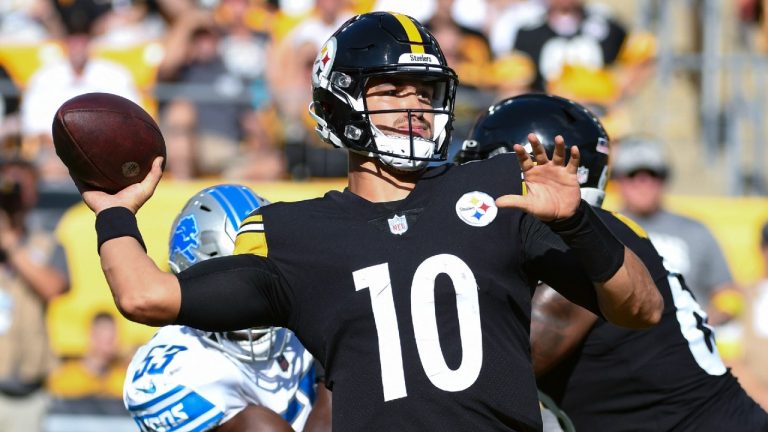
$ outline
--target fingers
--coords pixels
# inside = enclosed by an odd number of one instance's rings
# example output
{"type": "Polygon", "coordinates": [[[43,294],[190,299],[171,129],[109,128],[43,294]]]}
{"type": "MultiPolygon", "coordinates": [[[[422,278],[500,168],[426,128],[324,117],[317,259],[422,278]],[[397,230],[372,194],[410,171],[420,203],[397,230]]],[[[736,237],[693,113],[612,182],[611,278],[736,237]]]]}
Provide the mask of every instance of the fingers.
{"type": "MultiPolygon", "coordinates": [[[[550,161],[545,148],[535,133],[531,133],[527,136],[532,149],[534,165],[543,165],[551,162],[557,166],[564,166],[566,158],[566,146],[564,138],[560,135],[557,135],[554,140],[554,148],[552,160],[550,161]]],[[[520,151],[516,150],[519,160],[525,171],[524,159],[522,153],[524,148],[520,151]]],[[[530,155],[526,158],[530,160],[530,155]]]]}
{"type": "Polygon", "coordinates": [[[580,164],[580,153],[578,147],[574,145],[570,149],[570,158],[568,164],[566,168],[568,173],[573,174],[577,173],[578,168],[580,164]]]}
{"type": "Polygon", "coordinates": [[[563,166],[565,161],[565,141],[561,135],[557,135],[555,138],[554,143],[555,144],[554,149],[552,161],[556,166],[563,166]]]}
{"type": "Polygon", "coordinates": [[[149,173],[141,183],[143,190],[154,191],[162,176],[163,169],[162,168],[163,161],[164,157],[159,156],[153,161],[151,169],[149,173]]]}
{"type": "Polygon", "coordinates": [[[528,200],[524,196],[511,194],[502,196],[496,199],[495,204],[500,208],[518,208],[524,211],[528,211],[528,200]]]}
{"type": "Polygon", "coordinates": [[[163,170],[163,157],[157,157],[154,160],[150,171],[144,179],[139,183],[139,193],[132,196],[130,200],[132,205],[131,208],[135,214],[153,195],[162,176],[163,170]]]}
{"type": "Polygon", "coordinates": [[[522,145],[518,144],[514,144],[513,149],[516,154],[521,167],[522,171],[525,172],[529,170],[535,166],[535,164],[526,150],[522,145]]]}
{"type": "Polygon", "coordinates": [[[527,138],[532,147],[533,156],[537,164],[542,165],[548,163],[549,159],[547,155],[544,147],[541,143],[538,137],[533,133],[529,133],[527,138]]]}

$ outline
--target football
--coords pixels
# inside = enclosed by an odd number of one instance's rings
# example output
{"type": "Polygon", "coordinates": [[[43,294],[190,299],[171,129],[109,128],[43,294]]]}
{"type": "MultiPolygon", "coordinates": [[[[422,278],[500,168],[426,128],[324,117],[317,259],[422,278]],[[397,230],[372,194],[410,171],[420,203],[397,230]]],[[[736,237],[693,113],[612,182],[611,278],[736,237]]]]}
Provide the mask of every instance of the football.
{"type": "Polygon", "coordinates": [[[115,193],[134,183],[137,183],[144,179],[150,170],[153,160],[158,156],[166,156],[165,143],[159,127],[152,117],[139,105],[123,97],[106,93],[86,93],[70,99],[60,106],[53,119],[52,132],[55,149],[58,156],[67,167],[71,176],[79,188],[87,190],[99,190],[109,193],[115,193]]]}

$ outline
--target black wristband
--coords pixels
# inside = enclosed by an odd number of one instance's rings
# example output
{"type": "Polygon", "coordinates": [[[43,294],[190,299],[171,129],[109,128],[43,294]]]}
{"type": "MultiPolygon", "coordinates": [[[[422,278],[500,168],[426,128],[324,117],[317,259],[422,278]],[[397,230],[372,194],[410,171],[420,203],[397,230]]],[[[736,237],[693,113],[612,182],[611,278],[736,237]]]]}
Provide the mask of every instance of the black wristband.
{"type": "Polygon", "coordinates": [[[100,212],[96,217],[96,221],[95,226],[97,234],[97,253],[100,253],[101,246],[107,241],[115,238],[128,236],[136,239],[146,252],[146,247],[138,227],[135,215],[128,209],[124,207],[111,207],[100,212]]]}
{"type": "Polygon", "coordinates": [[[590,280],[600,283],[607,281],[614,275],[623,264],[624,260],[624,244],[619,241],[606,225],[602,221],[589,204],[582,200],[575,214],[569,218],[548,222],[547,225],[556,233],[561,236],[565,242],[577,255],[590,280]]]}

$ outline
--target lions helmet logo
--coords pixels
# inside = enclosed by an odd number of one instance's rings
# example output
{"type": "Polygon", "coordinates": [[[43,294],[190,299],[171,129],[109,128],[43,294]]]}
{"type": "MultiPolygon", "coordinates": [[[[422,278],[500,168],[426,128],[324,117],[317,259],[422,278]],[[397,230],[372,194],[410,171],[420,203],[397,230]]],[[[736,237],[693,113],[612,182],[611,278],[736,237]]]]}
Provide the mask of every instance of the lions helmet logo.
{"type": "Polygon", "coordinates": [[[173,254],[180,253],[190,262],[196,262],[196,257],[191,250],[200,247],[200,242],[198,238],[199,230],[196,219],[193,215],[189,215],[180,220],[174,233],[171,244],[172,252],[173,254]]]}

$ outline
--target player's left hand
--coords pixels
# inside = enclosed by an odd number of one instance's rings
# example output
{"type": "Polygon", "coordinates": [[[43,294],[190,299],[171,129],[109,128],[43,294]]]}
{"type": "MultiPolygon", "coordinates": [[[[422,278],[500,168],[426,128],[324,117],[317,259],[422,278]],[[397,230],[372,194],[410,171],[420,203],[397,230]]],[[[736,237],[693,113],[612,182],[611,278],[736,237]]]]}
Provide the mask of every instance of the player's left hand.
{"type": "Polygon", "coordinates": [[[543,146],[536,135],[532,133],[527,136],[533,150],[533,159],[521,144],[515,144],[513,148],[520,163],[524,178],[527,193],[520,195],[507,195],[499,197],[496,201],[497,206],[503,208],[518,208],[546,222],[558,219],[562,219],[572,216],[578,207],[581,199],[580,188],[576,174],[580,156],[577,146],[571,146],[569,162],[565,165],[565,141],[559,134],[555,139],[555,147],[552,160],[549,159],[543,146]]]}

